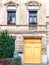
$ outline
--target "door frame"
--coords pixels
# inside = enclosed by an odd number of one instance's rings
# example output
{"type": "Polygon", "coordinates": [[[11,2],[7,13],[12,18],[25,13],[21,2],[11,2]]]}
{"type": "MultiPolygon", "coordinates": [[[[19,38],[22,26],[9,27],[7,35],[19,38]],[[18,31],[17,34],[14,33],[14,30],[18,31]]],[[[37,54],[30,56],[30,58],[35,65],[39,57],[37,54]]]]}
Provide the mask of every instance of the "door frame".
{"type": "MultiPolygon", "coordinates": [[[[36,39],[41,39],[41,63],[37,63],[37,64],[41,64],[42,62],[42,36],[38,37],[39,36],[25,36],[24,35],[23,40],[26,39],[31,39],[36,38],[34,39],[38,38],[36,39]]],[[[24,45],[23,44],[23,49],[24,49],[24,45]]],[[[23,50],[23,55],[24,53],[24,52],[23,50]]],[[[25,62],[24,64],[26,64],[25,62]]],[[[28,63],[27,62],[27,64],[28,64],[28,63]]],[[[33,64],[34,64],[34,63],[33,62],[33,64]]],[[[36,64],[36,63],[35,62],[35,64],[36,64]]]]}

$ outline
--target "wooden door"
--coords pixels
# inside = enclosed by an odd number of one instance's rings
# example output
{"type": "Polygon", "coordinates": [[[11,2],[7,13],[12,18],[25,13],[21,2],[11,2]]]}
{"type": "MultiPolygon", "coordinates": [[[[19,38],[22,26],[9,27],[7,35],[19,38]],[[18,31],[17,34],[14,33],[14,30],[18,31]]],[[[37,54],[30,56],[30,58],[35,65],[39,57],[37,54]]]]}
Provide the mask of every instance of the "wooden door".
{"type": "Polygon", "coordinates": [[[24,39],[24,63],[41,63],[41,39],[24,39]]]}

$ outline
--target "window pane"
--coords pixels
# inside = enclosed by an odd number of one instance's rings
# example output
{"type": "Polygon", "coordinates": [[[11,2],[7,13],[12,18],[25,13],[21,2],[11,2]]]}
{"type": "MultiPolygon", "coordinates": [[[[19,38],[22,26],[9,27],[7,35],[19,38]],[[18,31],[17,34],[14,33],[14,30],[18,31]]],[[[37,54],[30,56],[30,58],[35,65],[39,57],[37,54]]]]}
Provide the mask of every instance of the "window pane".
{"type": "Polygon", "coordinates": [[[37,11],[29,11],[29,22],[32,23],[37,23],[37,11]]]}
{"type": "Polygon", "coordinates": [[[7,11],[8,17],[7,16],[8,24],[13,23],[17,22],[16,21],[16,11],[7,11]]]}
{"type": "Polygon", "coordinates": [[[31,16],[30,15],[29,20],[30,18],[30,24],[33,20],[31,16]]]}
{"type": "Polygon", "coordinates": [[[12,23],[15,23],[15,17],[12,17],[12,23]]]}
{"type": "Polygon", "coordinates": [[[34,22],[37,23],[37,17],[34,17],[34,22]]]}

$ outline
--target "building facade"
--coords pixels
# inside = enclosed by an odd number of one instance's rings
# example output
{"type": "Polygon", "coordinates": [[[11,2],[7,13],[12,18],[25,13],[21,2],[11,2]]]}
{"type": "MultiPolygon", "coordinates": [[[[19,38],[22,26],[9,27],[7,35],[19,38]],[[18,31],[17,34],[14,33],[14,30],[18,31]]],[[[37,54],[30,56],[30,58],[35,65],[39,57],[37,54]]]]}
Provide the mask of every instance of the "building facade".
{"type": "Polygon", "coordinates": [[[19,55],[20,56],[21,56],[23,64],[34,64],[38,63],[43,64],[49,63],[49,16],[47,16],[46,10],[47,12],[46,7],[46,3],[39,0],[0,0],[0,31],[2,31],[7,30],[10,36],[11,34],[14,38],[15,36],[15,51],[17,51],[19,55]]]}

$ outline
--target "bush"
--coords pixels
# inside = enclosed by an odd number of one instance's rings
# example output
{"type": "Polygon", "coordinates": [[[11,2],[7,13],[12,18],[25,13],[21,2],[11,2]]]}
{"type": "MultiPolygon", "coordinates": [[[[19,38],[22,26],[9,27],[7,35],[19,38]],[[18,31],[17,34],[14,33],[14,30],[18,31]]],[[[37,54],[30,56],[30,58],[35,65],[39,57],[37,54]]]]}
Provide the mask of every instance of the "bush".
{"type": "Polygon", "coordinates": [[[9,65],[22,65],[20,56],[19,58],[15,58],[11,59],[11,63],[10,61],[9,65]]]}
{"type": "Polygon", "coordinates": [[[15,58],[8,58],[0,59],[0,62],[4,65],[22,65],[21,60],[21,58],[19,57],[15,58]]]}
{"type": "Polygon", "coordinates": [[[4,31],[0,33],[0,58],[12,58],[14,53],[14,48],[15,44],[14,46],[15,42],[15,39],[11,36],[9,36],[7,31],[4,31]]]}

